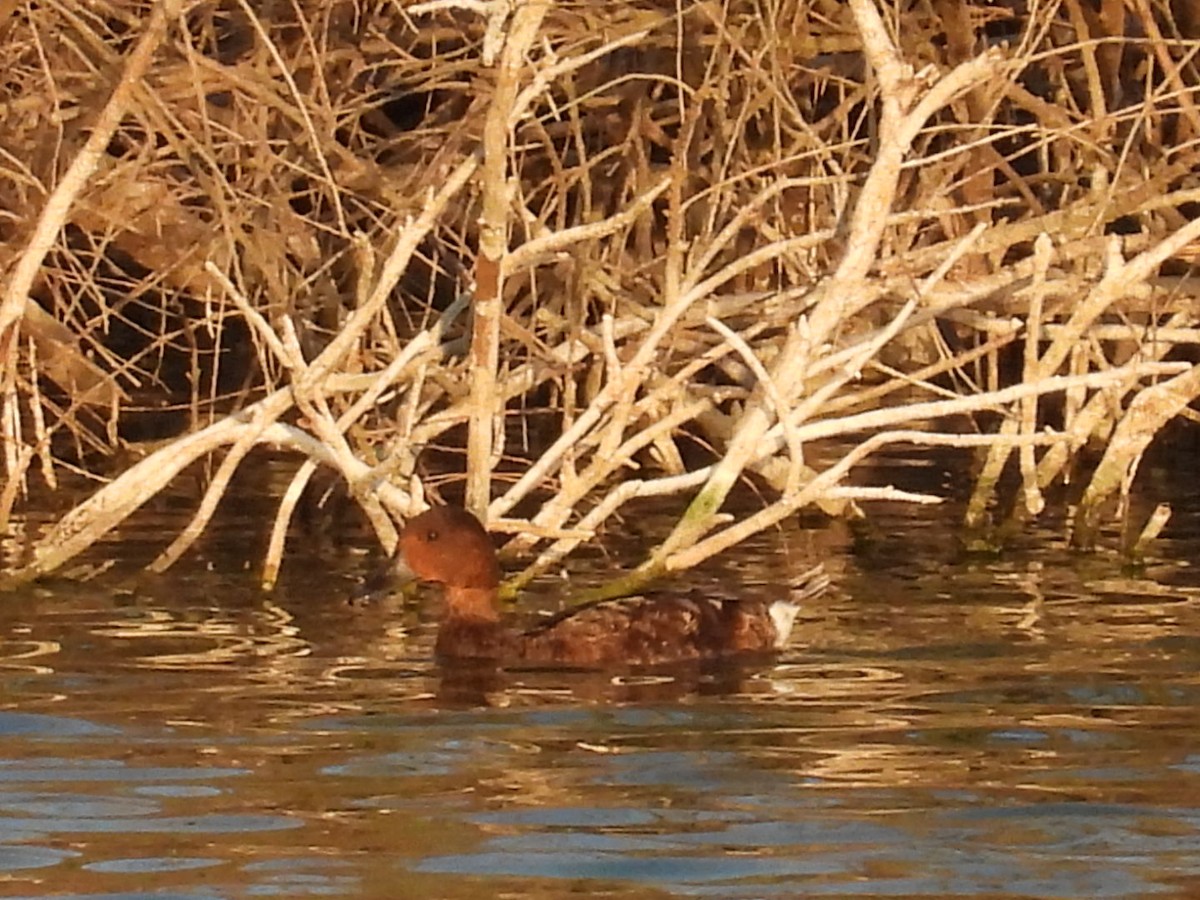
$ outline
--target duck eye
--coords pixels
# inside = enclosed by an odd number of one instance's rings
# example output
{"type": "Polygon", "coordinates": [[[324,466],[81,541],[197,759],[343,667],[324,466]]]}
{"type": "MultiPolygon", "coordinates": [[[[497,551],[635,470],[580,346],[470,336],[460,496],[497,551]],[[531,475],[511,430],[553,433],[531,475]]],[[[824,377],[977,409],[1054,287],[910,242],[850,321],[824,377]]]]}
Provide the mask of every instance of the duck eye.
{"type": "Polygon", "coordinates": [[[439,538],[439,532],[435,529],[429,529],[426,533],[425,537],[427,542],[436,542],[439,538]]]}

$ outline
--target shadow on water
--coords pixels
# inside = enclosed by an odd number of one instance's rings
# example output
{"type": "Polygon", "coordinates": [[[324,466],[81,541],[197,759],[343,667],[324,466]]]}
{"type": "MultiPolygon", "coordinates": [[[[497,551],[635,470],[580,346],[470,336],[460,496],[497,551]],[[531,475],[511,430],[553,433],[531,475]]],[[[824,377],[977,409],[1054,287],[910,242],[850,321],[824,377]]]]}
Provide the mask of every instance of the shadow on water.
{"type": "Polygon", "coordinates": [[[249,577],[190,572],[116,589],[96,583],[39,587],[5,598],[0,613],[0,865],[7,895],[95,898],[354,897],[906,897],[1068,897],[1195,896],[1200,888],[1200,579],[1187,562],[1200,552],[1199,503],[1162,542],[1160,561],[1139,577],[1124,575],[1116,559],[1066,554],[1056,533],[1037,534],[1022,551],[997,560],[961,559],[954,549],[954,511],[876,508],[873,539],[854,542],[835,527],[768,534],[694,578],[764,592],[813,555],[828,560],[837,588],[805,609],[793,646],[772,666],[640,676],[521,672],[447,679],[430,664],[431,612],[428,606],[348,608],[348,568],[299,572],[273,597],[256,592],[249,577]]]}

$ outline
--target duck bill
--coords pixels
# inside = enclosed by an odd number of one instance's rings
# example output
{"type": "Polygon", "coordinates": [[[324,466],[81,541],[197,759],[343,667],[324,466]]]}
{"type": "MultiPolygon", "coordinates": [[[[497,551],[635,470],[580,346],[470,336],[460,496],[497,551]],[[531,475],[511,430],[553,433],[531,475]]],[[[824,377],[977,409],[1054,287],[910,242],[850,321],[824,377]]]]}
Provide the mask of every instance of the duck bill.
{"type": "Polygon", "coordinates": [[[362,583],[355,592],[353,597],[354,603],[371,603],[380,601],[404,591],[406,587],[417,580],[415,575],[404,560],[398,556],[388,560],[367,574],[362,583]]]}

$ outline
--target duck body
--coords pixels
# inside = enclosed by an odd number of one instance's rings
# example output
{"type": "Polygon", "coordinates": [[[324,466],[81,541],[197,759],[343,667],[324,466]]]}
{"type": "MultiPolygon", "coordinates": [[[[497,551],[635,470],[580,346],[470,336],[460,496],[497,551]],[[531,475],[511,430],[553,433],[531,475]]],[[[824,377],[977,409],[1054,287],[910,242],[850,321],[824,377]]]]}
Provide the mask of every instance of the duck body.
{"type": "Polygon", "coordinates": [[[592,668],[652,666],[741,655],[774,653],[786,644],[802,600],[818,595],[828,586],[828,578],[819,566],[800,575],[787,598],[774,601],[713,598],[696,594],[656,594],[599,601],[575,607],[523,631],[506,627],[500,616],[498,594],[500,572],[491,540],[476,518],[459,507],[437,507],[415,517],[404,529],[396,557],[397,574],[443,585],[446,602],[436,641],[436,655],[443,660],[485,660],[514,666],[592,668]]]}

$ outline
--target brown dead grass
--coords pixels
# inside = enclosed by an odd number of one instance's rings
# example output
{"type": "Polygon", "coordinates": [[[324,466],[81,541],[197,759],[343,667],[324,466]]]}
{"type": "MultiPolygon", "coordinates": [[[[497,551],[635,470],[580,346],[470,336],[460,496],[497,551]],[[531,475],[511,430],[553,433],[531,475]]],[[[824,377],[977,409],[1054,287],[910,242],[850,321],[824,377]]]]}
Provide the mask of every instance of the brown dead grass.
{"type": "Polygon", "coordinates": [[[1200,242],[1196,94],[1200,15],[1190,4],[1051,3],[1031,17],[1023,4],[719,3],[517,3],[428,2],[98,2],[0,5],[0,267],[7,279],[0,315],[6,521],[34,477],[53,485],[63,466],[99,479],[115,449],[150,437],[175,436],[36,540],[31,558],[9,563],[19,580],[58,568],[199,458],[223,459],[195,521],[156,564],[168,566],[203,529],[241,458],[265,443],[307,456],[280,508],[264,580],[273,582],[296,500],[318,464],[340,471],[384,544],[432,486],[425,455],[432,446],[466,447],[467,502],[537,555],[522,580],[558,561],[636,496],[684,495],[692,507],[636,577],[689,566],[813,503],[836,513],[883,495],[927,503],[939,499],[850,487],[845,476],[874,449],[896,441],[973,446],[988,454],[967,518],[977,528],[995,516],[995,483],[1010,463],[1022,472],[1021,515],[1035,515],[1085,443],[1116,436],[1085,499],[1077,539],[1086,544],[1106,497],[1125,492],[1147,443],[1200,392],[1186,349],[1198,336],[1190,261],[1200,242]],[[765,497],[761,513],[736,523],[719,512],[732,485],[749,477],[765,497]],[[843,459],[810,466],[806,442],[860,433],[862,445],[843,459]],[[1041,399],[1054,394],[1062,426],[1048,431],[1041,399]]]}

